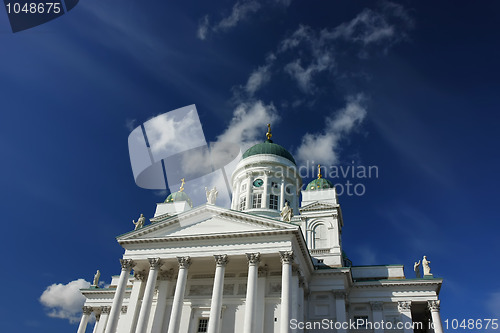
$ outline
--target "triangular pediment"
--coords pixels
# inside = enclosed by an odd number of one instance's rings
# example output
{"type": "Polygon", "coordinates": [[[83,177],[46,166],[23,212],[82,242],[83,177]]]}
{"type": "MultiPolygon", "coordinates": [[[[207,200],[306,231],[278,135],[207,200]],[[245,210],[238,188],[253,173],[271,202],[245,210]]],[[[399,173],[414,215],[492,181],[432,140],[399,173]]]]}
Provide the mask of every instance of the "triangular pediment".
{"type": "Polygon", "coordinates": [[[293,230],[297,228],[296,226],[269,218],[231,210],[211,205],[203,205],[189,211],[173,216],[160,216],[150,220],[153,222],[138,230],[127,233],[118,237],[118,241],[124,241],[133,240],[178,238],[202,236],[209,237],[211,236],[216,237],[250,233],[271,232],[278,230],[293,230]]]}
{"type": "Polygon", "coordinates": [[[332,210],[336,210],[338,207],[339,206],[335,204],[331,204],[317,201],[318,202],[314,202],[302,207],[301,206],[299,210],[302,212],[307,211],[317,211],[332,210]]]}

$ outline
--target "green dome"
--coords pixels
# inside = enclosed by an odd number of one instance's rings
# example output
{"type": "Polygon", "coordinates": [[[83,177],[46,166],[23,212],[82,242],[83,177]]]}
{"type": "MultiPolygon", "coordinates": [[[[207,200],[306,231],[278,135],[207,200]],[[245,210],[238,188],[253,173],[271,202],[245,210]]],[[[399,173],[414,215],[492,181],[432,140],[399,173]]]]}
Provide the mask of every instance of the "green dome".
{"type": "Polygon", "coordinates": [[[291,153],[281,146],[272,142],[273,141],[269,139],[264,142],[257,144],[248,149],[243,155],[243,159],[254,155],[263,154],[270,154],[280,156],[286,158],[294,164],[296,163],[291,153]]]}
{"type": "Polygon", "coordinates": [[[191,206],[189,207],[193,207],[192,201],[186,193],[182,191],[180,191],[172,193],[166,198],[165,203],[177,202],[186,201],[191,206]]]}
{"type": "Polygon", "coordinates": [[[305,190],[308,191],[319,190],[324,189],[328,189],[333,188],[333,184],[328,180],[324,178],[319,178],[310,182],[307,186],[305,190]]]}

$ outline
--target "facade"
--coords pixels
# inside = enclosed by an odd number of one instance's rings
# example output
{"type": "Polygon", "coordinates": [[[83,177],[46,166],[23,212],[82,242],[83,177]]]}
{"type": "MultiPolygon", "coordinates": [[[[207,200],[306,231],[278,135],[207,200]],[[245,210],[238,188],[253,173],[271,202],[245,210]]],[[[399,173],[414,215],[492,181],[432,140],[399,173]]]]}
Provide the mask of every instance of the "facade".
{"type": "Polygon", "coordinates": [[[141,333],[145,332],[192,333],[207,332],[211,333],[332,332],[346,333],[352,331],[372,333],[393,332],[443,333],[439,312],[439,292],[443,280],[432,277],[424,261],[424,278],[406,278],[402,265],[352,266],[342,250],[341,234],[344,224],[334,185],[320,174],[302,190],[302,183],[293,156],[282,147],[272,142],[269,130],[266,142],[255,145],[245,152],[231,178],[233,193],[230,210],[215,205],[216,190],[207,191],[207,203],[195,208],[182,188],[157,206],[156,212],[150,223],[118,237],[118,241],[125,251],[121,263],[121,274],[113,277],[109,288],[93,287],[81,290],[86,299],[78,332],[111,333],[141,333]],[[86,327],[92,312],[97,316],[94,328],[86,327]]]}

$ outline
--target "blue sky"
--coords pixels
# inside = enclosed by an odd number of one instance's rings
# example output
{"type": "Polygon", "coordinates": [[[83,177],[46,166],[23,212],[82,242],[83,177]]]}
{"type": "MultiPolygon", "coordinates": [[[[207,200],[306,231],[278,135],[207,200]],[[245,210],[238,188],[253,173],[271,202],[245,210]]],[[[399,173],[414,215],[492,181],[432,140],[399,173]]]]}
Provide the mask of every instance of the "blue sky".
{"type": "Polygon", "coordinates": [[[312,160],[328,165],[378,166],[378,176],[370,179],[331,179],[335,183],[363,183],[365,195],[340,196],[344,219],[343,247],[354,264],[404,264],[407,277],[413,277],[412,263],[427,254],[435,276],[444,278],[441,309],[443,319],[500,318],[500,289],[496,259],[500,253],[496,187],[499,183],[498,120],[500,3],[489,1],[474,4],[452,1],[402,1],[398,2],[348,1],[224,1],[196,2],[86,0],[58,19],[32,29],[12,34],[5,11],[0,10],[0,133],[3,230],[0,243],[4,258],[4,301],[0,313],[3,332],[65,332],[77,329],[70,319],[79,305],[70,292],[89,282],[98,268],[105,283],[120,270],[121,250],[114,237],[131,230],[140,212],[151,218],[156,203],[164,200],[165,192],[141,189],[134,184],[126,142],[131,129],[159,114],[195,103],[207,141],[234,140],[244,146],[263,139],[268,121],[273,122],[273,140],[287,148],[302,164],[312,160]],[[57,297],[52,292],[41,302],[42,292],[56,283],[57,297]]]}

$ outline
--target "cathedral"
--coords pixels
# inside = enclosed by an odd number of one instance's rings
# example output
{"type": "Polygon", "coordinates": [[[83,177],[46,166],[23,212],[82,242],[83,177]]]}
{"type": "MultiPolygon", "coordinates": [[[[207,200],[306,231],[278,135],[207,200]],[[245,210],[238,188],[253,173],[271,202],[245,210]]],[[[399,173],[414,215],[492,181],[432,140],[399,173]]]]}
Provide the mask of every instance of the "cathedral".
{"type": "Polygon", "coordinates": [[[270,128],[266,140],[249,148],[243,155],[231,177],[232,196],[230,209],[216,206],[217,192],[215,188],[206,190],[207,203],[195,208],[184,186],[157,205],[155,215],[146,223],[143,215],[135,223],[135,230],[118,236],[117,241],[124,249],[120,274],[113,277],[110,287],[99,288],[97,275],[91,288],[80,290],[86,299],[78,332],[111,333],[218,333],[359,332],[374,333],[392,332],[399,333],[443,333],[439,310],[442,279],[434,278],[425,257],[422,262],[424,275],[420,276],[419,263],[415,265],[416,278],[406,277],[402,265],[355,266],[345,255],[341,236],[344,224],[335,186],[318,171],[318,177],[304,187],[293,155],[272,140],[270,128]],[[96,320],[92,328],[88,323],[93,312],[96,320]]]}

